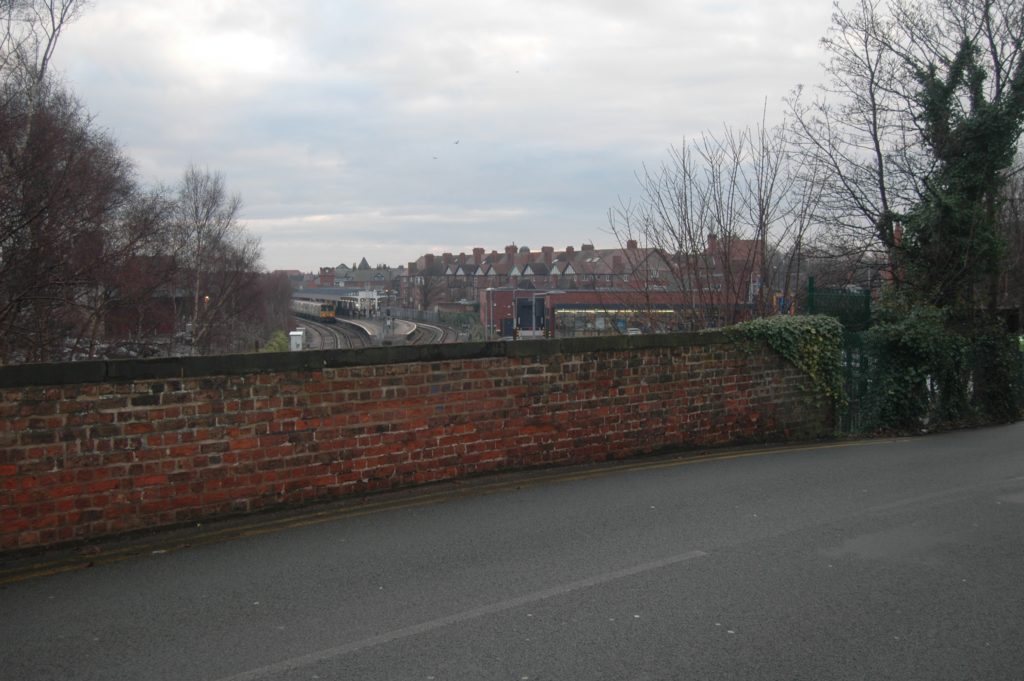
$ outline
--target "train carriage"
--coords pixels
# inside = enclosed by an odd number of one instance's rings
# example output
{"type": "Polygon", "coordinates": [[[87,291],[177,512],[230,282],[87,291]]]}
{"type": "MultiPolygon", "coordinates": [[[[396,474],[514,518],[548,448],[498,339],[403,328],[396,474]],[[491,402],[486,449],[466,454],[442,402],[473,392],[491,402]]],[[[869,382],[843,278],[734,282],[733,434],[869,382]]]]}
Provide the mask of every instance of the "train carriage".
{"type": "Polygon", "coordinates": [[[335,304],[318,301],[296,299],[291,300],[291,311],[296,316],[321,322],[330,323],[335,321],[335,304]]]}

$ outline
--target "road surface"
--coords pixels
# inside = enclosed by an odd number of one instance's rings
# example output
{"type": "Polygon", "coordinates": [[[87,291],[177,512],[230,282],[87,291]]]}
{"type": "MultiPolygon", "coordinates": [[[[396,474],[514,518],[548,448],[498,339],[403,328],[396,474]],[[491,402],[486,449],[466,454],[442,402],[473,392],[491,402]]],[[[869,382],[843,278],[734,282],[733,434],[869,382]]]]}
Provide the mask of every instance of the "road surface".
{"type": "Polygon", "coordinates": [[[492,479],[279,518],[263,517],[231,531],[203,528],[194,534],[151,537],[122,551],[106,546],[86,570],[44,558],[0,572],[0,678],[7,680],[76,679],[242,681],[332,679],[436,681],[448,680],[859,679],[1024,679],[1024,424],[919,438],[721,453],[705,459],[671,458],[492,479]]]}

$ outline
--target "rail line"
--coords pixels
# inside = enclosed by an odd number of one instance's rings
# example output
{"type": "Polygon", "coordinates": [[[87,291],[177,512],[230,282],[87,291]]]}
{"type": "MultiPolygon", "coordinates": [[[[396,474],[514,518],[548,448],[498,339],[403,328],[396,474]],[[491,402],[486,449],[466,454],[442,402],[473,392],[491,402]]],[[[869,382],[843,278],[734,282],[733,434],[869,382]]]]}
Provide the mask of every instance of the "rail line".
{"type": "Polygon", "coordinates": [[[413,344],[440,344],[454,342],[457,340],[457,333],[451,329],[421,322],[416,322],[417,330],[410,342],[413,344]]]}
{"type": "Polygon", "coordinates": [[[360,326],[338,319],[334,328],[339,335],[344,338],[348,348],[353,349],[367,347],[371,346],[371,338],[367,331],[360,326]]]}
{"type": "Polygon", "coordinates": [[[357,328],[340,322],[334,325],[324,324],[306,319],[296,319],[297,325],[306,329],[307,336],[305,348],[317,350],[342,349],[350,349],[366,347],[370,343],[366,333],[357,328]]]}
{"type": "MultiPolygon", "coordinates": [[[[307,319],[295,318],[295,324],[306,329],[305,349],[317,350],[338,349],[351,349],[368,347],[381,340],[380,331],[374,331],[374,327],[338,318],[335,324],[327,324],[307,319]]],[[[403,336],[387,336],[388,343],[398,340],[414,345],[440,344],[458,342],[458,333],[454,330],[443,326],[418,322],[400,322],[413,326],[414,330],[403,336]]]]}

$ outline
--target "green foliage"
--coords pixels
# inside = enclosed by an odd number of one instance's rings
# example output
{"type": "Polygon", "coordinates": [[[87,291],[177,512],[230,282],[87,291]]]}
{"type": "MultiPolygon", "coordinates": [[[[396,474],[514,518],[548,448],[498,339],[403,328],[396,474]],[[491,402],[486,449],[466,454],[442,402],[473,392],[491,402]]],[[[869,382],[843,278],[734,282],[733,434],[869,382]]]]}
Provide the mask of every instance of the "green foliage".
{"type": "Polygon", "coordinates": [[[989,100],[985,95],[986,73],[980,48],[970,38],[963,39],[953,59],[940,70],[934,63],[915,68],[917,115],[924,143],[935,162],[928,176],[922,178],[925,189],[918,204],[906,215],[903,247],[909,282],[925,303],[969,310],[974,304],[973,290],[1001,272],[1003,247],[998,231],[998,216],[1007,178],[1006,169],[1012,167],[1024,117],[1024,70],[1017,68],[1003,99],[989,100]]]}
{"type": "Polygon", "coordinates": [[[288,336],[282,331],[278,330],[272,336],[265,346],[262,348],[261,352],[284,352],[289,350],[290,348],[288,336]]]}
{"type": "Polygon", "coordinates": [[[948,308],[909,305],[905,299],[891,299],[879,308],[874,326],[864,334],[864,365],[857,369],[867,374],[866,393],[862,396],[868,430],[916,431],[923,427],[941,428],[973,423],[1006,422],[1017,418],[1022,404],[1021,355],[1014,338],[1001,329],[995,322],[966,324],[959,322],[948,308]]]}
{"type": "Polygon", "coordinates": [[[842,367],[843,328],[839,321],[829,316],[814,315],[810,316],[778,316],[766,317],[742,323],[733,328],[747,339],[766,342],[769,346],[809,376],[815,388],[821,397],[839,406],[845,403],[842,367]]]}
{"type": "Polygon", "coordinates": [[[865,397],[869,423],[882,430],[915,430],[924,425],[964,420],[970,413],[967,389],[968,363],[966,339],[949,329],[946,311],[931,307],[914,307],[904,310],[896,306],[883,310],[882,319],[865,334],[865,346],[868,360],[869,392],[865,397]]]}
{"type": "Polygon", "coordinates": [[[974,381],[973,402],[978,411],[989,421],[997,423],[1011,422],[1019,419],[1024,405],[1024,358],[1019,347],[1019,342],[996,325],[991,325],[976,332],[971,347],[971,364],[974,370],[974,381]]]}

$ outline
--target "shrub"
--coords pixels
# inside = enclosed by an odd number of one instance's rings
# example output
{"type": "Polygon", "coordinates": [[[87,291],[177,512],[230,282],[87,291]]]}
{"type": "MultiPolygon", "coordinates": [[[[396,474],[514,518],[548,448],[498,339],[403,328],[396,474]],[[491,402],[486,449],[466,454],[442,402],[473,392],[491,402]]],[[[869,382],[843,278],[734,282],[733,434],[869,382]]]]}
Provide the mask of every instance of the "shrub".
{"type": "Polygon", "coordinates": [[[265,346],[260,350],[263,352],[284,352],[290,350],[289,340],[288,336],[281,330],[275,332],[265,346]]]}
{"type": "Polygon", "coordinates": [[[905,311],[885,310],[880,321],[865,333],[865,347],[868,360],[868,393],[865,398],[869,422],[884,430],[906,430],[940,422],[955,422],[970,417],[970,409],[967,389],[968,379],[968,344],[964,337],[950,330],[946,311],[931,307],[915,307],[905,311]]]}
{"type": "Polygon", "coordinates": [[[988,422],[1003,423],[1019,419],[1024,401],[1024,365],[1019,344],[1014,337],[1006,333],[996,325],[989,325],[974,334],[970,355],[973,383],[972,403],[982,417],[988,422]]]}
{"type": "Polygon", "coordinates": [[[924,306],[905,306],[889,301],[879,312],[875,325],[864,336],[870,371],[865,402],[870,412],[868,422],[883,430],[916,430],[922,427],[946,427],[972,423],[1008,422],[1019,417],[1022,400],[1021,355],[1014,338],[1003,330],[995,320],[956,320],[947,309],[924,306]]]}

